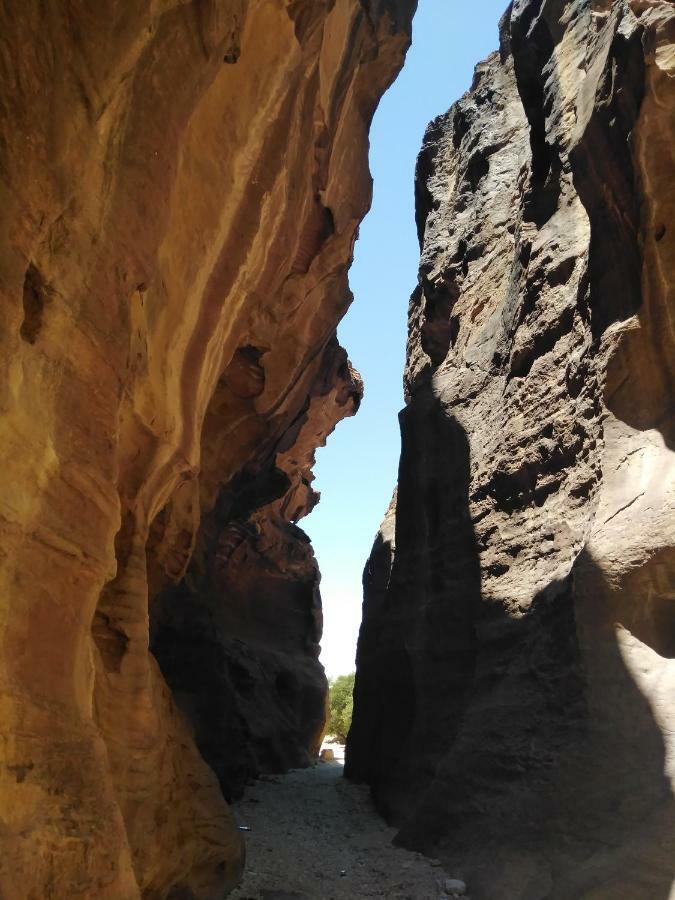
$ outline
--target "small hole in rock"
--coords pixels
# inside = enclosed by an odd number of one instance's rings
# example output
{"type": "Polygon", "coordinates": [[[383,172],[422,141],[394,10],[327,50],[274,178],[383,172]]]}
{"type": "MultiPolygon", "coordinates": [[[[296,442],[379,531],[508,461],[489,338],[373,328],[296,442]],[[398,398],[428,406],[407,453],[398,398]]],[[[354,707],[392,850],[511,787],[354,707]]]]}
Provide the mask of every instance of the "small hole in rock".
{"type": "Polygon", "coordinates": [[[42,327],[45,301],[45,285],[41,275],[37,268],[31,263],[28,268],[25,276],[23,290],[23,299],[24,317],[20,329],[21,338],[28,343],[34,344],[42,327]]]}

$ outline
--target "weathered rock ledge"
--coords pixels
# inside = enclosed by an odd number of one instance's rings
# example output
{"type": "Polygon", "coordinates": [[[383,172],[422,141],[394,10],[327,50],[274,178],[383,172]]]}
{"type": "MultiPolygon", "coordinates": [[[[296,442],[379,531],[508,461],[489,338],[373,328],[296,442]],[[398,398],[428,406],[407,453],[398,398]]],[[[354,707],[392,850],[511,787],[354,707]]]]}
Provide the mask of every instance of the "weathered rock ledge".
{"type": "Polygon", "coordinates": [[[218,898],[236,882],[242,864],[240,839],[209,761],[226,792],[234,792],[253,771],[303,762],[322,728],[325,679],[316,658],[321,628],[317,573],[310,548],[295,523],[314,503],[310,470],[314,450],[359,401],[360,385],[335,341],[335,327],[350,301],[346,275],[357,228],[371,198],[366,136],[377,101],[399,68],[408,43],[414,0],[193,0],[126,3],[27,3],[6,4],[0,14],[0,442],[0,576],[2,587],[0,690],[0,893],[4,900],[174,898],[218,898]],[[263,729],[265,703],[277,718],[263,729]]]}
{"type": "Polygon", "coordinates": [[[378,805],[400,829],[399,841],[438,854],[467,881],[473,898],[669,898],[674,875],[675,669],[675,300],[675,9],[665,0],[516,0],[501,21],[501,50],[479,65],[470,92],[428,128],[416,173],[417,214],[422,252],[418,285],[411,300],[398,490],[366,568],[364,615],[358,651],[354,722],[348,746],[348,774],[371,784],[378,805]]]}

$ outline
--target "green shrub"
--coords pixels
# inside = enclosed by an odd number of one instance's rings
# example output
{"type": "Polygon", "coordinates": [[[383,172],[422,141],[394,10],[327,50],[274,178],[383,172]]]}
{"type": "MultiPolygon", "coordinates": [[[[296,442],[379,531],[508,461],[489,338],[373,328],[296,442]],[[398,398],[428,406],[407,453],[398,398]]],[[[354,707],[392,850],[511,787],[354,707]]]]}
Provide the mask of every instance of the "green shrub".
{"type": "Polygon", "coordinates": [[[353,705],[353,695],[355,672],[346,675],[342,675],[329,682],[329,717],[327,733],[336,738],[339,742],[344,743],[351,724],[353,705]]]}

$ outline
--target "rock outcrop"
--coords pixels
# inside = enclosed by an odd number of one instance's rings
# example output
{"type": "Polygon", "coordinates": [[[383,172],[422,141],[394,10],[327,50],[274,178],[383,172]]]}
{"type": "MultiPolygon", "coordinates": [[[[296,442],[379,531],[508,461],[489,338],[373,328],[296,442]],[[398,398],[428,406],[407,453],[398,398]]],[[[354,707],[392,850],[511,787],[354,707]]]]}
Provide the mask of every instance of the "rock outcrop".
{"type": "Polygon", "coordinates": [[[255,770],[305,760],[322,728],[325,679],[316,658],[321,628],[317,573],[311,549],[294,522],[314,503],[310,470],[314,449],[358,401],[360,385],[333,336],[350,299],[346,274],[359,222],[370,202],[367,131],[377,101],[402,63],[415,0],[197,0],[126,3],[43,3],[27,0],[0,10],[0,448],[0,567],[2,590],[0,689],[0,893],[4,900],[174,898],[218,898],[237,881],[242,863],[241,840],[210,764],[228,792],[255,770]]]}
{"type": "Polygon", "coordinates": [[[428,128],[416,172],[416,201],[422,253],[418,286],[411,300],[398,490],[365,571],[364,617],[358,648],[354,720],[347,751],[348,776],[371,783],[378,806],[399,826],[399,841],[449,860],[474,898],[668,898],[675,875],[675,590],[675,193],[675,8],[664,0],[515,0],[501,21],[501,49],[477,68],[471,91],[428,128]]]}
{"type": "Polygon", "coordinates": [[[151,647],[177,702],[193,725],[198,747],[218,777],[225,797],[239,796],[246,782],[259,773],[281,772],[310,763],[318,754],[324,730],[327,684],[318,656],[322,625],[319,574],[309,539],[294,522],[309,512],[319,497],[311,489],[313,454],[337,421],[357,408],[363,389],[359,378],[349,365],[345,351],[334,340],[328,344],[306,408],[280,440],[263,466],[247,467],[221,489],[213,510],[202,520],[193,557],[182,582],[158,594],[152,617],[151,647]]]}

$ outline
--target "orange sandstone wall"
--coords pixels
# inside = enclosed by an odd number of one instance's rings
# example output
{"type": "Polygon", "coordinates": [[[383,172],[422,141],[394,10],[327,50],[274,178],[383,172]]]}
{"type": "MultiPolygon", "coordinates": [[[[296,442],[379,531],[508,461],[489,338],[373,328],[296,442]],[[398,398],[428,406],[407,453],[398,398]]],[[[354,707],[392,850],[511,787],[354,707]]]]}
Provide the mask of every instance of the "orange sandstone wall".
{"type": "Polygon", "coordinates": [[[408,41],[413,0],[209,0],[106,3],[5,3],[0,11],[0,565],[2,654],[0,664],[0,893],[4,899],[218,897],[236,882],[242,863],[240,840],[214,774],[206,764],[148,645],[152,598],[180,582],[220,495],[241,472],[281,471],[285,487],[259,515],[261,533],[292,521],[308,508],[311,454],[339,418],[353,411],[359,385],[347,370],[327,364],[337,323],[350,301],[346,274],[358,224],[369,203],[367,128],[378,99],[400,66],[408,41]],[[319,402],[313,434],[302,428],[319,402]]]}

